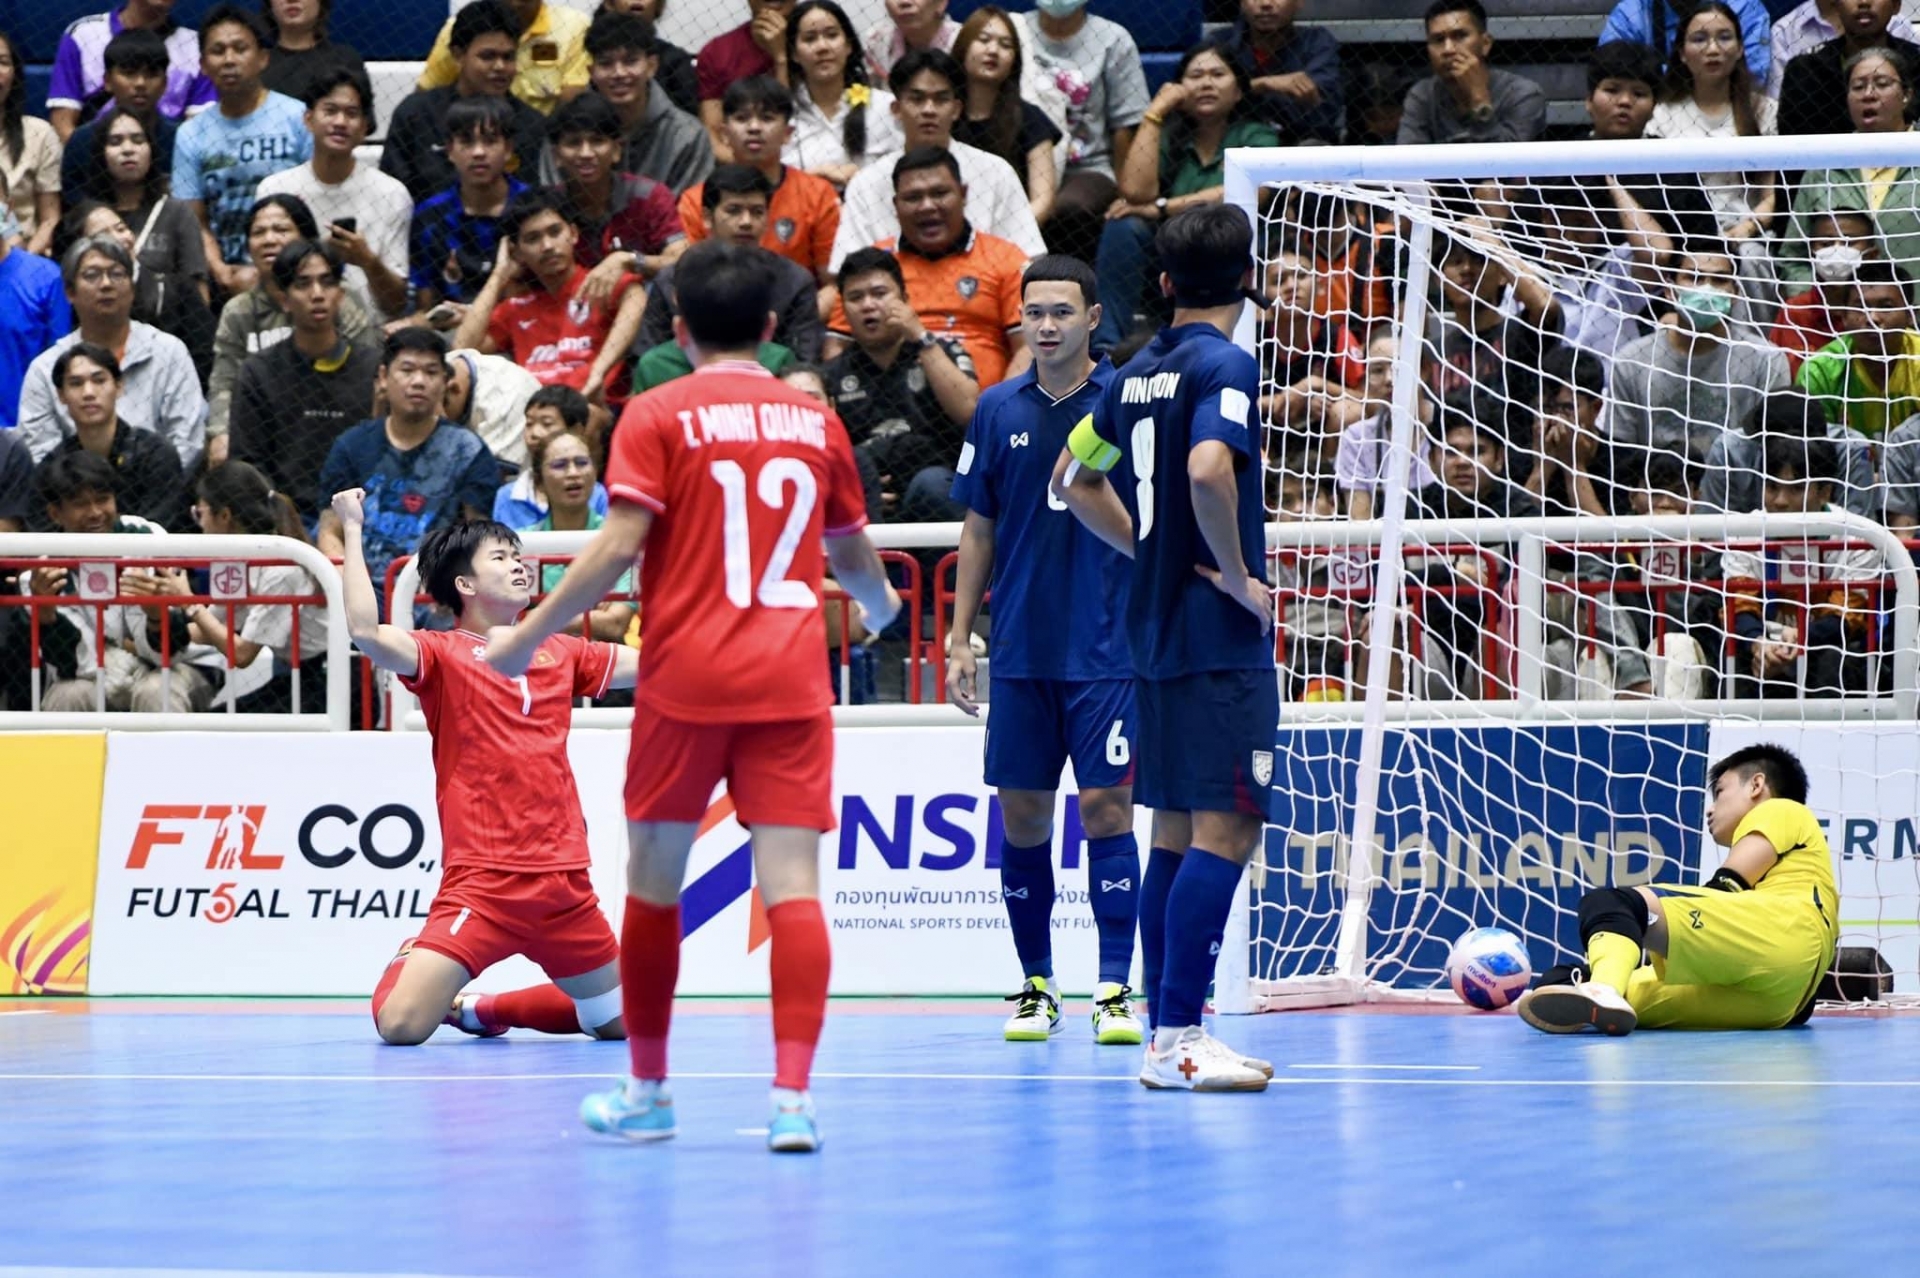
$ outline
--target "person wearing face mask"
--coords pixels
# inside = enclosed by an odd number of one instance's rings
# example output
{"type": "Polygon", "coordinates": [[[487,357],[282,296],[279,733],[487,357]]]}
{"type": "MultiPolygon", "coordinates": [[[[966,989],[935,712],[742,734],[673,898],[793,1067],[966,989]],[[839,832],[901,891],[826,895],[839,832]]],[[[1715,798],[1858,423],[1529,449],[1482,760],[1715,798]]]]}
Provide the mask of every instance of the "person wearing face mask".
{"type": "Polygon", "coordinates": [[[1765,395],[1788,384],[1785,357],[1777,350],[1733,337],[1730,321],[1737,299],[1733,262],[1719,245],[1684,245],[1671,272],[1670,297],[1654,331],[1617,349],[1608,384],[1607,421],[1613,443],[1630,451],[1625,463],[1632,465],[1649,451],[1699,459],[1726,432],[1746,433],[1765,395]]]}
{"type": "Polygon", "coordinates": [[[1892,427],[1920,411],[1920,334],[1914,331],[1911,284],[1890,261],[1874,259],[1862,262],[1854,279],[1854,296],[1848,317],[1851,329],[1809,357],[1802,366],[1795,382],[1821,405],[1829,422],[1850,427],[1873,440],[1883,438],[1892,427]]]}
{"type": "Polygon", "coordinates": [[[1802,243],[1805,255],[1797,265],[1811,266],[1811,286],[1783,299],[1768,339],[1787,354],[1790,374],[1796,375],[1806,355],[1836,338],[1842,330],[1844,310],[1851,298],[1853,277],[1869,253],[1882,256],[1872,215],[1861,209],[1838,209],[1815,215],[1806,221],[1810,238],[1802,243]]]}
{"type": "MultiPolygon", "coordinates": [[[[1806,251],[1812,218],[1831,210],[1869,210],[1887,254],[1896,264],[1920,263],[1920,165],[1898,164],[1872,168],[1817,168],[1804,173],[1796,190],[1781,268],[1783,278],[1799,284],[1811,278],[1810,252],[1806,251]]],[[[1908,134],[1916,103],[1916,65],[1887,48],[1870,48],[1848,59],[1845,65],[1846,107],[1856,133],[1880,135],[1908,134]]]]}

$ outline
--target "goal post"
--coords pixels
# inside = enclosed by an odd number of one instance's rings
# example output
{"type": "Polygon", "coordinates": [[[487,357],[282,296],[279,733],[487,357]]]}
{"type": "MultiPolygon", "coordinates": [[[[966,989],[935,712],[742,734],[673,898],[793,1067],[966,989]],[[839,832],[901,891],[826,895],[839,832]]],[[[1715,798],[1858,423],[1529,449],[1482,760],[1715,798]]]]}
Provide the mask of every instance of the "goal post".
{"type": "Polygon", "coordinates": [[[1522,936],[1537,971],[1575,956],[1577,899],[1592,885],[1701,881],[1721,860],[1704,829],[1705,771],[1712,758],[1758,740],[1780,741],[1802,755],[1841,880],[1841,946],[1873,947],[1892,968],[1895,994],[1920,993],[1920,736],[1915,727],[1920,594],[1909,544],[1920,508],[1920,381],[1913,298],[1920,244],[1846,199],[1870,170],[1908,163],[1910,134],[1228,151],[1224,196],[1254,219],[1259,275],[1276,308],[1244,316],[1236,338],[1258,356],[1282,705],[1272,777],[1282,814],[1252,866],[1215,984],[1219,1011],[1250,1011],[1442,995],[1446,952],[1464,930],[1500,925],[1522,936]]]}

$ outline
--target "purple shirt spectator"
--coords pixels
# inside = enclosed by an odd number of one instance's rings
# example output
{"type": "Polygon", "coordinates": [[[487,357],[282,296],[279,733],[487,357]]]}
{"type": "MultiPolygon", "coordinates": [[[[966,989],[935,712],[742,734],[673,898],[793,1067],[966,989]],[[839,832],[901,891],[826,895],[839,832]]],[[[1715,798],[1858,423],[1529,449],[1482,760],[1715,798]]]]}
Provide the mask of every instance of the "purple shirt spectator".
{"type": "MultiPolygon", "coordinates": [[[[68,26],[57,47],[47,102],[47,109],[80,111],[89,97],[103,89],[105,73],[104,53],[107,43],[124,29],[118,9],[111,13],[80,18],[68,26]]],[[[170,58],[167,87],[157,106],[163,116],[176,121],[202,110],[216,99],[213,83],[201,73],[197,31],[171,24],[160,29],[170,58]]]]}

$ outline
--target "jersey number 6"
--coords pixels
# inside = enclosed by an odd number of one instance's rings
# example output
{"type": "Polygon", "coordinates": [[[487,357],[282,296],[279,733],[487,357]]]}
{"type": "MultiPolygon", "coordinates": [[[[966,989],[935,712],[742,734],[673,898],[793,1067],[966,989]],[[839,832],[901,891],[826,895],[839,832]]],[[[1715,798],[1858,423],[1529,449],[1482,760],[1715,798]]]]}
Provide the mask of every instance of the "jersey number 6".
{"type": "Polygon", "coordinates": [[[758,500],[773,511],[784,507],[787,483],[793,484],[793,504],[756,589],[753,585],[746,471],[734,460],[714,461],[709,472],[722,489],[724,501],[723,534],[725,593],[730,603],[739,608],[747,608],[757,599],[761,606],[772,608],[815,608],[818,600],[806,582],[787,580],[787,574],[816,502],[817,487],[812,471],[797,458],[780,457],[770,460],[760,471],[756,485],[758,500]]]}

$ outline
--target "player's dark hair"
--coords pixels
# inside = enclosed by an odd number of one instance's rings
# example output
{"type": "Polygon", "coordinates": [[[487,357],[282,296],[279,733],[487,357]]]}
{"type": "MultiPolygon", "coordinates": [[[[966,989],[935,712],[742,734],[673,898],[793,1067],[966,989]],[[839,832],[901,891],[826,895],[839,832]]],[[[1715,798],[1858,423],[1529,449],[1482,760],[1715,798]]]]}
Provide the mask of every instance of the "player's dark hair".
{"type": "Polygon", "coordinates": [[[227,3],[215,6],[202,17],[199,32],[199,46],[204,55],[211,32],[219,25],[238,25],[247,29],[262,50],[270,50],[274,42],[273,34],[267,23],[258,12],[227,3]]]}
{"type": "Polygon", "coordinates": [[[445,119],[448,139],[462,141],[498,138],[505,139],[511,147],[515,141],[513,109],[507,98],[488,95],[457,98],[449,108],[445,119]]]}
{"type": "Polygon", "coordinates": [[[1065,282],[1079,285],[1085,306],[1089,308],[1097,302],[1097,281],[1093,268],[1079,258],[1065,254],[1046,254],[1030,262],[1023,275],[1021,291],[1023,300],[1028,286],[1037,283],[1065,282]]]}
{"type": "Polygon", "coordinates": [[[524,191],[514,196],[507,205],[500,222],[500,236],[510,244],[515,243],[525,224],[544,213],[553,213],[572,225],[577,225],[562,199],[550,190],[536,187],[524,191]]]}
{"type": "Polygon", "coordinates": [[[903,272],[894,254],[870,245],[851,252],[844,258],[835,280],[836,286],[844,293],[849,280],[858,276],[878,272],[889,276],[905,297],[906,290],[903,272]]]}
{"type": "Polygon", "coordinates": [[[300,238],[310,241],[319,241],[320,235],[316,220],[309,206],[301,197],[288,193],[281,193],[261,197],[249,208],[246,219],[247,232],[250,239],[255,220],[266,209],[277,208],[283,211],[294,224],[300,238]]]}
{"type": "Polygon", "coordinates": [[[1651,94],[1657,95],[1663,82],[1661,61],[1658,54],[1648,45],[1633,41],[1618,40],[1599,45],[1589,54],[1586,71],[1587,92],[1590,97],[1604,81],[1614,79],[1643,83],[1651,94]]]}
{"type": "Polygon", "coordinates": [[[410,352],[438,355],[444,369],[449,348],[446,339],[438,332],[430,328],[418,326],[408,326],[396,330],[386,338],[380,366],[384,369],[391,367],[400,354],[410,352]]]}
{"type": "MultiPolygon", "coordinates": [[[[935,48],[911,49],[892,67],[888,77],[888,88],[897,97],[904,97],[906,88],[919,74],[931,72],[945,79],[957,97],[964,98],[966,87],[966,75],[959,62],[948,52],[935,48]]],[[[860,56],[860,50],[856,47],[852,56],[860,56]]]]}
{"type": "Polygon", "coordinates": [[[464,53],[476,38],[488,34],[502,34],[517,42],[521,33],[521,25],[513,10],[501,0],[480,0],[461,9],[454,18],[448,41],[449,49],[457,56],[464,53]]]}
{"type": "Polygon", "coordinates": [[[892,172],[892,184],[896,191],[904,177],[910,173],[938,168],[943,168],[951,174],[957,184],[964,188],[964,177],[957,158],[946,148],[931,146],[920,146],[907,151],[895,162],[892,172]]]}
{"type": "Polygon", "coordinates": [[[1835,485],[1839,479],[1839,469],[1836,449],[1829,439],[1800,436],[1769,435],[1763,441],[1762,474],[1768,482],[1835,485]]]}
{"type": "Polygon", "coordinates": [[[583,135],[619,141],[624,137],[624,129],[616,108],[597,92],[588,91],[561,105],[555,112],[548,125],[548,135],[556,144],[569,137],[583,135]]]}
{"type": "Polygon", "coordinates": [[[65,348],[56,359],[51,370],[51,380],[56,392],[62,388],[72,364],[79,359],[84,359],[107,371],[116,385],[124,384],[124,374],[119,360],[111,350],[95,343],[80,341],[65,348]]]}
{"type": "Polygon", "coordinates": [[[763,74],[736,81],[729,85],[722,99],[722,115],[728,117],[752,109],[769,112],[791,120],[796,109],[791,91],[771,75],[763,74]]]}
{"type": "Polygon", "coordinates": [[[342,87],[350,87],[356,92],[370,136],[378,133],[378,124],[373,91],[367,77],[349,67],[339,66],[323,72],[309,84],[301,100],[310,110],[331,93],[342,87]]]}
{"type": "Polygon", "coordinates": [[[585,428],[590,414],[590,405],[582,393],[573,387],[561,384],[543,386],[528,397],[526,410],[538,407],[555,409],[560,416],[564,427],[568,429],[585,428]]]}
{"type": "Polygon", "coordinates": [[[1227,305],[1242,297],[1242,281],[1252,266],[1253,229],[1245,211],[1234,205],[1215,203],[1187,209],[1164,222],[1155,240],[1163,271],[1173,280],[1176,307],[1207,308],[1227,305]]]}
{"type": "Polygon", "coordinates": [[[460,519],[432,530],[422,539],[417,552],[420,579],[432,599],[458,616],[463,611],[464,603],[455,583],[457,577],[471,575],[474,556],[487,541],[502,541],[517,550],[521,543],[516,531],[493,519],[460,519]]]}
{"type": "Polygon", "coordinates": [[[1805,769],[1795,754],[1784,747],[1773,743],[1762,743],[1737,750],[1710,766],[1708,777],[1709,789],[1715,788],[1722,776],[1730,773],[1743,778],[1758,774],[1766,778],[1769,790],[1774,797],[1804,804],[1809,796],[1809,782],[1805,769]]]}
{"type": "Polygon", "coordinates": [[[40,465],[35,476],[36,494],[43,506],[62,505],[86,493],[117,494],[117,476],[112,464],[104,458],[85,449],[76,449],[70,452],[56,452],[40,465]]]}
{"type": "Polygon", "coordinates": [[[103,52],[104,70],[143,71],[151,73],[164,73],[170,68],[170,57],[163,37],[153,30],[146,28],[128,28],[116,34],[110,39],[103,52]]]}
{"type": "Polygon", "coordinates": [[[1423,27],[1428,26],[1436,19],[1447,14],[1458,12],[1467,14],[1474,22],[1479,32],[1484,33],[1488,27],[1488,14],[1481,0],[1432,0],[1423,16],[1423,27]]]}
{"type": "Polygon", "coordinates": [[[302,541],[308,540],[298,511],[286,495],[273,490],[268,480],[254,466],[242,461],[230,460],[202,474],[196,486],[197,497],[213,512],[228,511],[238,531],[246,534],[283,536],[302,541]]]}
{"type": "Polygon", "coordinates": [[[275,282],[283,292],[291,289],[303,264],[311,257],[319,257],[327,263],[336,284],[342,282],[345,265],[337,250],[329,243],[306,240],[294,240],[281,250],[275,259],[272,274],[275,282]]]}
{"type": "Polygon", "coordinates": [[[678,312],[695,343],[706,351],[741,350],[758,347],[772,308],[773,273],[763,250],[755,246],[739,246],[710,239],[695,246],[676,262],[675,287],[678,312]]]}
{"type": "Polygon", "coordinates": [[[584,43],[589,59],[594,60],[616,53],[630,51],[647,56],[657,56],[658,38],[654,23],[643,15],[613,12],[602,8],[592,19],[584,43]]]}
{"type": "Polygon", "coordinates": [[[716,167],[703,184],[702,207],[705,213],[712,213],[727,195],[761,195],[771,203],[774,189],[772,183],[757,169],[750,166],[735,164],[724,164],[716,167]]]}

